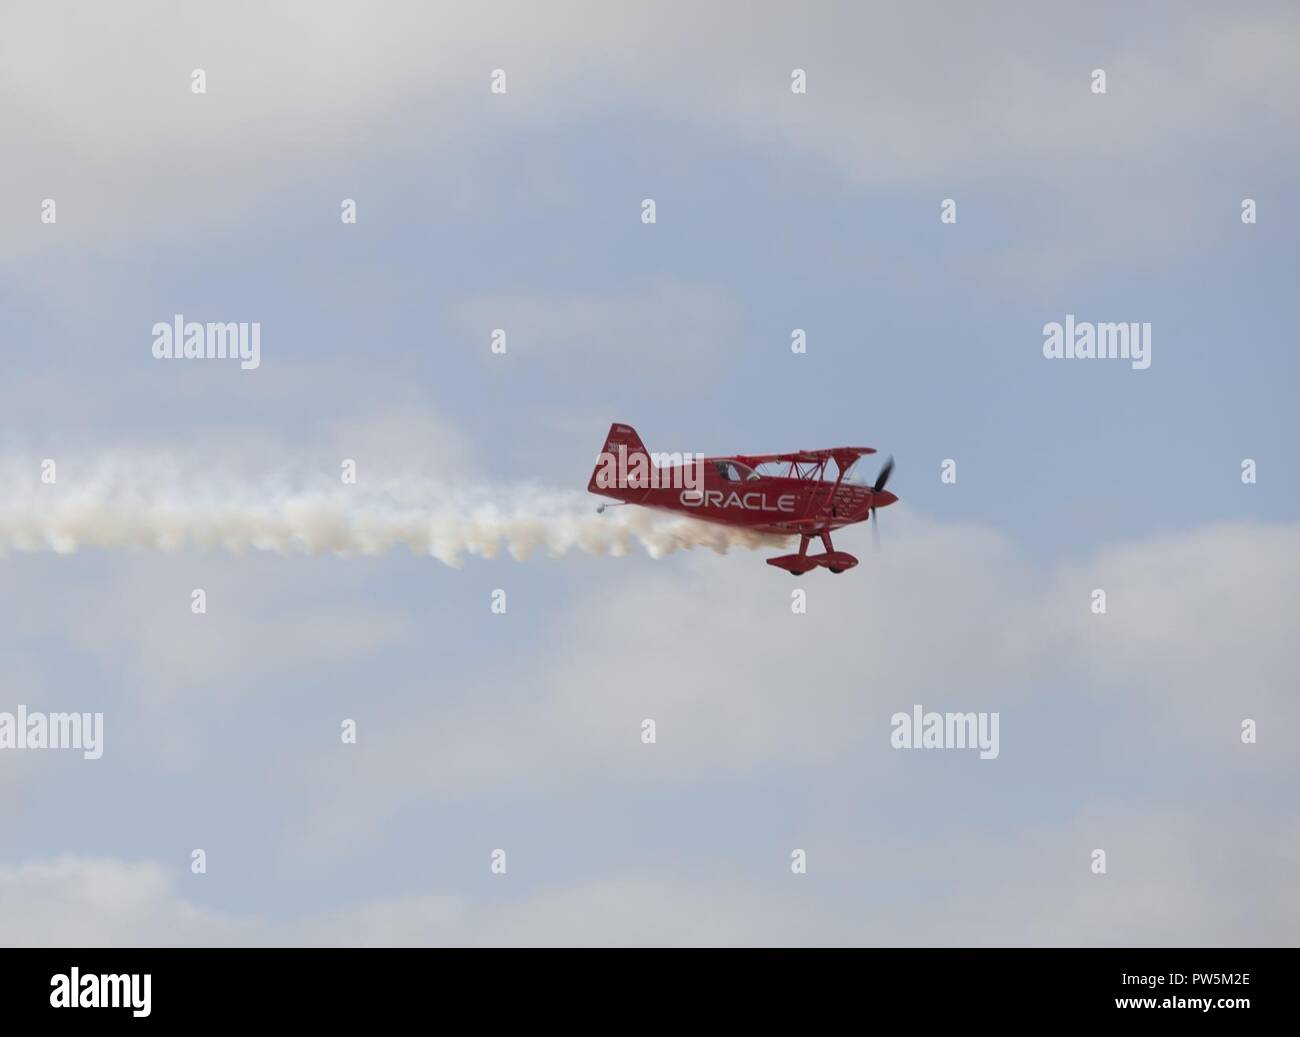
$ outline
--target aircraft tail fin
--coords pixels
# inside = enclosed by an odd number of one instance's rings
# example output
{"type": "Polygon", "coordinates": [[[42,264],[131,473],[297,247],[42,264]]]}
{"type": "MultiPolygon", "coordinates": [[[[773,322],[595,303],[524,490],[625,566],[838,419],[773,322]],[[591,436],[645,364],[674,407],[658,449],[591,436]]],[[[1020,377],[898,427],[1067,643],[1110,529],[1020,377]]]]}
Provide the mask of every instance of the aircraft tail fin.
{"type": "Polygon", "coordinates": [[[626,474],[636,455],[643,455],[646,459],[644,463],[648,466],[651,460],[639,434],[629,425],[614,422],[611,426],[588,485],[588,491],[609,496],[618,496],[610,491],[620,487],[614,477],[619,473],[626,474]]]}

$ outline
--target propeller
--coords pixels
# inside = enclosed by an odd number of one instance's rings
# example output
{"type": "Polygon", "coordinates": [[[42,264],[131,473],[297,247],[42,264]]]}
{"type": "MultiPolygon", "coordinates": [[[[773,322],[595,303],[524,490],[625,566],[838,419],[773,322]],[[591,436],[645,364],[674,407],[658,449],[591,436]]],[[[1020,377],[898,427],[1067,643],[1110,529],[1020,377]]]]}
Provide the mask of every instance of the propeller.
{"type": "MultiPolygon", "coordinates": [[[[891,476],[894,466],[894,461],[891,455],[882,467],[872,488],[873,493],[879,493],[884,489],[891,476]]],[[[880,550],[880,536],[878,526],[877,509],[872,506],[870,514],[872,531],[873,549],[877,554],[880,550]]]]}
{"type": "Polygon", "coordinates": [[[892,473],[894,466],[894,460],[891,455],[886,461],[877,477],[873,487],[873,492],[877,493],[884,489],[892,473]]]}

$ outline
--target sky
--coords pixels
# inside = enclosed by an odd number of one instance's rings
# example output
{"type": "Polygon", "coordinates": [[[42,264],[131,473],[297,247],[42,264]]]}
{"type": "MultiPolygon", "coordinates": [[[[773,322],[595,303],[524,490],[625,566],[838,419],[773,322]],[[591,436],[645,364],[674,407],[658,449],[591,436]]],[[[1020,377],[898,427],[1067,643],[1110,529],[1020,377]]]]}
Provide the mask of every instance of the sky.
{"type": "Polygon", "coordinates": [[[115,7],[53,3],[5,12],[0,41],[0,409],[1,530],[120,484],[185,502],[251,500],[291,482],[371,501],[397,484],[436,488],[440,508],[488,498],[525,514],[544,498],[592,528],[596,500],[582,494],[610,422],[633,424],[652,450],[747,454],[865,443],[897,459],[877,554],[863,526],[836,534],[859,568],[790,579],[749,549],[479,557],[202,550],[0,541],[0,710],[103,711],[104,752],[0,750],[0,944],[1294,945],[1300,935],[1296,624],[1300,608],[1295,327],[1300,16],[1292,5],[839,4],[132,3],[115,7]],[[175,316],[261,324],[261,364],[154,359],[152,327],[175,316]],[[914,708],[999,714],[1000,753],[893,748],[891,717],[914,708]],[[1044,357],[1044,325],[1075,320],[1151,324],[1151,364],[1044,357]],[[357,485],[340,484],[341,460],[356,461],[357,485]]]}

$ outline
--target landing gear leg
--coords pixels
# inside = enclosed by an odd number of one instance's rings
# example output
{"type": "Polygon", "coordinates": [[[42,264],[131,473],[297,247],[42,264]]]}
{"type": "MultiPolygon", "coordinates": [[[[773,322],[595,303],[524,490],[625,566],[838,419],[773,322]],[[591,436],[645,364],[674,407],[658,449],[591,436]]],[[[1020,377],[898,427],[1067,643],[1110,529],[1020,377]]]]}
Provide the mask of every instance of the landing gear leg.
{"type": "Polygon", "coordinates": [[[815,566],[812,564],[805,564],[802,560],[807,559],[807,553],[810,537],[805,534],[801,534],[800,546],[798,554],[799,563],[798,567],[792,567],[790,570],[792,576],[798,577],[815,566]]]}
{"type": "Polygon", "coordinates": [[[835,551],[831,541],[829,530],[819,534],[824,548],[824,554],[817,556],[818,564],[824,565],[832,574],[839,574],[858,564],[856,558],[848,553],[835,551]]]}
{"type": "Polygon", "coordinates": [[[799,553],[767,559],[767,563],[786,570],[797,576],[801,575],[818,566],[823,566],[833,573],[839,574],[857,565],[859,561],[850,554],[834,550],[829,531],[801,535],[799,553]],[[814,536],[819,537],[825,549],[824,554],[808,555],[808,546],[814,536]]]}

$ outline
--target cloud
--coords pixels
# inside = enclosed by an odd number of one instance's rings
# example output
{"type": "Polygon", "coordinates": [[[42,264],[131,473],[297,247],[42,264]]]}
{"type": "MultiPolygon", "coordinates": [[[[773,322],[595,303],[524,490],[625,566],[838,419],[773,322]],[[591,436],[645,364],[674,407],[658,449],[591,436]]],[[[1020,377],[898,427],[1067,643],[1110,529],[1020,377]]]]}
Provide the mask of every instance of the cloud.
{"type": "MultiPolygon", "coordinates": [[[[435,683],[388,671],[370,698],[357,747],[314,751],[323,734],[297,697],[298,724],[274,728],[277,782],[256,781],[257,796],[281,804],[267,838],[281,837],[267,881],[322,880],[390,845],[394,826],[439,826],[439,848],[382,893],[268,915],[228,901],[217,910],[180,863],[73,857],[29,860],[0,871],[0,901],[10,942],[453,944],[1214,944],[1295,942],[1300,912],[1292,877],[1300,857],[1293,795],[1297,764],[1286,733],[1300,721],[1290,687],[1298,660],[1286,617],[1297,615],[1300,526],[1239,524],[1147,537],[1054,565],[1033,564],[996,532],[927,520],[898,506],[886,515],[885,552],[840,579],[820,573],[793,582],[751,558],[690,557],[663,567],[630,559],[588,573],[590,593],[551,614],[538,634],[479,667],[437,660],[435,683]],[[889,715],[918,702],[935,709],[998,709],[1002,719],[1001,756],[991,763],[958,753],[904,753],[889,748],[889,715]],[[512,854],[508,878],[487,875],[487,847],[505,844],[512,854]],[[808,875],[789,873],[792,848],[808,851],[808,875]],[[1243,716],[1259,724],[1259,744],[1240,743],[1243,716]],[[794,587],[808,591],[808,614],[789,611],[794,587]],[[640,743],[642,718],[657,720],[657,744],[640,743]],[[1090,612],[1094,586],[1107,589],[1107,614],[1090,612]],[[1108,852],[1107,875],[1090,873],[1093,849],[1108,852]],[[501,811],[508,799],[528,816],[501,811]]],[[[337,713],[330,657],[313,658],[312,644],[340,636],[304,613],[301,645],[269,628],[250,665],[312,676],[312,696],[337,713]]],[[[174,655],[165,630],[141,642],[134,668],[144,673],[174,655]]],[[[212,753],[203,725],[185,735],[196,761],[212,753]]],[[[123,658],[110,625],[95,653],[123,658]]],[[[241,688],[249,666],[238,665],[217,685],[241,688]]],[[[236,774],[222,794],[236,804],[248,794],[236,774]]],[[[409,655],[411,628],[381,653],[409,655]]],[[[375,657],[364,643],[344,652],[353,662],[375,657]]],[[[187,806],[192,825],[222,823],[187,806]]],[[[497,622],[520,622],[519,597],[497,622]]]]}
{"type": "MultiPolygon", "coordinates": [[[[840,578],[819,571],[792,582],[754,557],[696,557],[660,566],[615,559],[585,574],[585,594],[539,618],[540,641],[517,647],[511,657],[477,656],[438,666],[437,694],[427,691],[427,659],[412,657],[421,626],[391,602],[351,599],[376,573],[344,566],[323,570],[243,559],[233,567],[183,553],[61,573],[25,564],[12,573],[8,627],[21,644],[53,637],[117,675],[130,692],[111,716],[114,743],[147,772],[183,772],[216,753],[206,727],[253,694],[270,710],[280,681],[309,682],[335,727],[342,708],[331,672],[385,657],[384,689],[368,713],[354,766],[339,767],[338,745],[319,750],[321,731],[303,729],[309,743],[283,755],[278,771],[296,805],[277,853],[287,869],[384,839],[400,812],[414,803],[487,803],[518,789],[550,798],[556,810],[606,810],[609,795],[717,787],[718,783],[760,788],[785,773],[851,816],[858,806],[842,792],[860,782],[909,782],[907,796],[943,829],[952,780],[999,798],[1010,845],[1033,846],[1025,789],[1048,797],[1056,831],[1082,805],[1105,813],[1134,797],[1139,819],[1122,822],[1126,832],[1164,819],[1152,790],[1171,780],[1181,801],[1206,796],[1205,814],[1176,822],[1190,831],[1220,819],[1222,783],[1252,782],[1256,823],[1276,824],[1296,772],[1284,733],[1300,721],[1290,687],[1300,659],[1290,627],[1300,608],[1300,526],[1233,523],[1140,538],[1051,565],[1034,564],[995,530],[926,519],[901,505],[884,514],[885,552],[865,554],[860,529],[841,532],[839,547],[863,553],[863,565],[840,578]],[[888,748],[889,716],[918,702],[930,708],[1002,712],[1002,757],[964,776],[944,760],[913,762],[888,748]],[[210,614],[197,621],[187,608],[190,587],[207,588],[210,614]],[[1086,775],[1095,793],[1077,801],[1069,771],[1051,776],[1062,765],[1086,775]],[[1247,716],[1259,725],[1259,745],[1241,745],[1239,726],[1247,716]],[[658,744],[640,743],[641,722],[656,720],[658,744]],[[790,610],[795,587],[808,592],[806,615],[790,610]],[[1096,587],[1107,593],[1106,615],[1089,610],[1096,587]]],[[[10,689],[32,705],[75,706],[48,698],[68,675],[44,673],[21,652],[8,669],[29,679],[10,689]]],[[[448,923],[457,940],[498,932],[501,939],[546,941],[543,929],[477,921],[448,923]]],[[[370,940],[394,911],[378,905],[342,930],[370,940]]],[[[459,920],[467,909],[443,890],[420,909],[459,920]]],[[[896,854],[911,853],[926,837],[885,824],[896,854]]],[[[1065,857],[1091,838],[1082,830],[1047,836],[1065,857]]],[[[705,938],[660,930],[629,919],[625,930],[665,940],[705,938]]],[[[974,841],[967,850],[973,859],[1009,851],[974,841]]],[[[589,879],[601,883],[632,868],[626,861],[589,879]]],[[[516,587],[508,565],[493,584],[516,587]]],[[[1168,857],[1183,835],[1173,834],[1159,851],[1168,857]]],[[[592,939],[618,939],[615,930],[590,930],[592,939]]],[[[522,622],[516,595],[507,622],[522,622]]],[[[1145,860],[1140,843],[1121,855],[1145,860]]],[[[1257,856],[1243,834],[1242,858],[1257,856]]]]}
{"type": "Polygon", "coordinates": [[[260,930],[257,923],[232,919],[198,906],[179,892],[174,875],[155,862],[131,862],[112,859],[66,856],[0,869],[0,911],[6,920],[2,935],[5,946],[114,946],[241,945],[255,939],[260,930]]]}
{"type": "MultiPolygon", "coordinates": [[[[1288,619],[1300,613],[1300,526],[1226,525],[1102,548],[1086,560],[1043,567],[1030,563],[1004,538],[980,527],[935,523],[899,507],[887,514],[887,550],[840,579],[818,573],[794,583],[752,558],[692,558],[661,568],[602,569],[589,594],[547,624],[548,647],[485,671],[470,667],[393,724],[377,716],[367,731],[364,761],[342,771],[328,752],[299,764],[296,781],[316,802],[296,833],[302,847],[317,847],[328,830],[382,832],[412,800],[438,803],[489,802],[515,788],[562,803],[654,787],[669,791],[728,784],[765,786],[780,775],[822,791],[873,783],[917,782],[909,793],[889,792],[891,801],[943,804],[953,781],[1000,801],[999,811],[1030,817],[1038,810],[1073,813],[1077,781],[1093,786],[1093,802],[1126,802],[1137,788],[1196,775],[1170,795],[1213,797],[1223,781],[1260,781],[1260,806],[1275,810],[1297,773],[1284,733],[1300,722],[1289,677],[1300,663],[1288,619]],[[911,757],[889,748],[890,716],[918,704],[940,710],[1001,712],[1001,754],[997,762],[911,757]],[[1259,745],[1241,744],[1241,722],[1248,717],[1260,725],[1259,745]],[[1099,586],[1108,592],[1108,613],[1092,614],[1091,593],[1099,586]],[[791,590],[806,589],[808,614],[791,613],[791,590]],[[657,722],[657,744],[640,743],[643,719],[657,722]]],[[[957,823],[940,805],[934,824],[957,823]]]]}
{"type": "Polygon", "coordinates": [[[1080,256],[1160,255],[1217,233],[1208,200],[1230,185],[1222,222],[1231,225],[1239,198],[1283,188],[1297,158],[1297,111],[1279,101],[1300,91],[1300,72],[1290,59],[1300,38],[1300,17],[1283,5],[1244,11],[1192,5],[1148,23],[1118,4],[1063,14],[1026,5],[1007,21],[943,4],[827,5],[812,13],[773,3],[714,6],[707,18],[689,3],[615,5],[391,4],[372,11],[345,4],[140,4],[125,12],[41,4],[10,19],[0,53],[6,69],[0,132],[25,162],[9,165],[10,248],[21,252],[68,240],[175,240],[194,233],[197,220],[225,226],[285,197],[286,189],[321,184],[342,198],[363,176],[370,159],[423,164],[455,196],[459,176],[477,160],[460,145],[464,137],[584,125],[613,111],[632,118],[648,114],[735,140],[793,168],[826,168],[855,189],[940,192],[998,212],[1005,225],[1025,213],[1027,242],[1007,246],[1006,272],[1039,273],[1045,259],[1077,266],[1080,256]],[[41,226],[35,205],[55,196],[62,213],[58,227],[41,226]],[[509,93],[494,97],[487,89],[495,67],[509,72],[509,93]],[[795,66],[808,70],[808,94],[792,95],[788,77],[795,66]],[[210,77],[207,96],[190,93],[190,71],[200,66],[210,77]],[[1109,73],[1105,97],[1088,90],[1094,67],[1109,73]]]}
{"type": "MultiPolygon", "coordinates": [[[[864,561],[852,574],[791,579],[748,554],[605,558],[441,568],[401,551],[361,559],[106,551],[6,557],[4,705],[106,708],[109,757],[93,766],[58,754],[0,754],[1,815],[27,856],[0,866],[0,917],[14,942],[709,943],[1294,943],[1298,934],[1294,619],[1300,612],[1300,533],[1294,524],[1243,523],[1140,535],[1101,548],[1038,531],[1046,563],[999,529],[933,521],[900,505],[884,515],[885,553],[874,557],[860,528],[836,538],[864,561]],[[889,749],[889,716],[914,705],[1002,712],[999,760],[889,749]],[[171,858],[178,824],[227,844],[208,883],[171,858]],[[511,846],[511,878],[486,890],[486,847],[511,846]],[[133,801],[146,822],[123,831],[99,805],[133,801]],[[1111,856],[1108,876],[1091,876],[1087,854],[1100,845],[1111,856]],[[359,745],[339,745],[340,717],[360,719],[359,745]],[[510,616],[487,613],[492,587],[510,591],[510,616]],[[791,847],[810,850],[809,876],[789,875],[791,847]],[[256,887],[221,884],[240,857],[256,887]],[[209,590],[208,616],[188,612],[194,586],[209,590]],[[1241,744],[1243,718],[1259,724],[1259,744],[1241,744]],[[790,612],[795,587],[809,592],[807,615],[790,612]],[[1088,610],[1095,587],[1108,592],[1106,615],[1088,610]],[[640,743],[644,718],[657,721],[658,743],[640,743]]],[[[0,135],[16,157],[0,175],[12,364],[0,393],[6,451],[22,453],[9,511],[46,456],[58,458],[61,490],[92,470],[106,431],[125,422],[141,457],[167,449],[240,487],[272,468],[337,483],[340,459],[353,456],[368,490],[392,473],[461,485],[504,466],[579,486],[610,419],[658,422],[695,377],[726,370],[796,401],[778,425],[825,424],[826,385],[805,393],[770,366],[781,354],[736,354],[742,333],[784,335],[811,299],[832,331],[846,319],[834,272],[868,271],[861,311],[884,340],[915,321],[876,300],[929,303],[946,278],[1038,297],[1098,270],[1166,297],[1214,273],[1195,250],[1237,236],[1240,198],[1260,200],[1259,245],[1284,239],[1297,156],[1300,18],[1287,5],[1190,5],[1148,16],[1120,4],[1051,13],[1024,4],[999,20],[949,5],[593,4],[140,4],[116,11],[55,2],[13,13],[0,42],[0,135]],[[152,361],[146,330],[175,292],[279,327],[258,373],[152,361]],[[791,215],[825,250],[803,273],[760,250],[791,215]],[[534,382],[481,384],[491,327],[509,330],[511,363],[534,382]],[[660,198],[659,246],[621,255],[644,195],[660,198]],[[356,251],[329,248],[342,196],[362,201],[356,251]],[[952,245],[890,250],[921,216],[952,245]],[[442,417],[445,402],[489,437],[485,455],[442,417]],[[710,271],[703,281],[680,280],[684,247],[710,271]],[[958,199],[961,223],[939,230],[940,198],[958,199]],[[509,94],[488,93],[493,68],[509,71],[509,94]],[[791,68],[808,70],[809,94],[789,92],[791,68]],[[59,224],[38,222],[44,197],[58,199],[59,224]],[[208,95],[189,93],[193,67],[208,71],[208,95]],[[1104,98],[1087,90],[1094,67],[1109,73],[1104,98]],[[789,213],[751,206],[787,191],[789,213]],[[574,373],[591,372],[609,392],[586,392],[574,373]],[[566,391],[591,413],[571,426],[566,391]]],[[[633,546],[579,494],[562,496],[560,545],[633,546]]],[[[1272,347],[1271,278],[1237,285],[1264,364],[1272,347]]],[[[849,349],[836,393],[882,382],[893,354],[849,349]]],[[[1205,321],[1191,321],[1175,375],[1205,378],[1205,321]]],[[[1258,406],[1220,438],[1258,457],[1258,406]]],[[[1116,410],[1115,434],[1159,409],[1159,392],[1116,410]]],[[[1284,516],[1285,479],[1251,500],[1284,516]]],[[[1018,316],[976,306],[989,334],[1018,316]]]]}
{"type": "Polygon", "coordinates": [[[7,945],[577,946],[753,946],[774,945],[921,946],[1292,946],[1300,932],[1300,901],[1293,879],[1300,860],[1294,812],[1261,831],[1248,814],[1150,813],[1122,807],[1012,833],[939,831],[903,842],[855,828],[847,838],[809,837],[798,844],[806,852],[807,874],[792,874],[788,846],[759,859],[734,852],[708,857],[697,848],[670,871],[634,870],[538,885],[516,865],[474,896],[432,889],[280,917],[228,914],[198,906],[181,888],[210,881],[154,863],[66,857],[0,869],[0,899],[7,945]],[[1107,850],[1107,873],[1092,873],[1092,852],[1107,850]]]}
{"type": "Polygon", "coordinates": [[[467,335],[487,342],[493,328],[505,329],[511,358],[527,367],[532,364],[562,372],[575,366],[596,377],[640,380],[654,386],[688,392],[701,385],[699,379],[711,373],[730,348],[739,324],[738,310],[725,295],[715,290],[668,278],[635,290],[606,294],[582,293],[494,292],[472,296],[457,307],[457,316],[467,335]]]}
{"type": "Polygon", "coordinates": [[[112,428],[112,457],[140,470],[200,465],[215,478],[264,476],[268,470],[286,475],[305,471],[337,478],[342,457],[355,458],[362,473],[447,478],[464,476],[482,464],[477,451],[463,431],[450,422],[428,389],[407,373],[382,365],[359,365],[335,358],[267,362],[252,377],[238,378],[240,372],[153,360],[143,326],[134,350],[138,364],[104,363],[102,358],[63,357],[62,365],[45,371],[20,371],[0,385],[0,407],[10,420],[0,437],[6,448],[0,466],[23,462],[36,472],[46,456],[83,474],[102,466],[111,450],[104,441],[112,428]]]}
{"type": "Polygon", "coordinates": [[[672,945],[747,943],[777,935],[777,916],[795,922],[792,912],[760,908],[757,891],[739,889],[726,881],[668,882],[645,875],[620,876],[509,898],[472,901],[460,896],[432,892],[394,898],[377,898],[346,907],[282,919],[231,916],[200,907],[181,885],[208,882],[205,876],[179,876],[157,863],[66,857],[0,869],[0,907],[5,913],[4,943],[8,946],[198,946],[259,945],[360,946],[592,945],[637,944],[672,945]]]}

